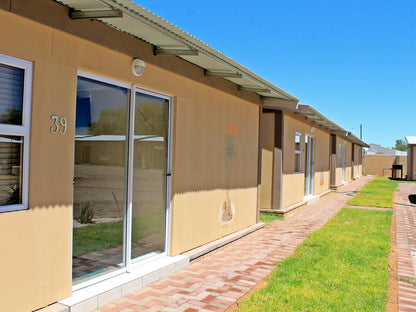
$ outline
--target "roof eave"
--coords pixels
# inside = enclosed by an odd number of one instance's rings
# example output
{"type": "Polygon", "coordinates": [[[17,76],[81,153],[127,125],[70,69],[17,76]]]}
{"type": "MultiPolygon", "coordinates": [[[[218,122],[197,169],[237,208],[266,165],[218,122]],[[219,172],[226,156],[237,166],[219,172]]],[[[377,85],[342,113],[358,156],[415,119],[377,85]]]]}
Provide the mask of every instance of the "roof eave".
{"type": "Polygon", "coordinates": [[[355,144],[359,145],[363,147],[369,147],[369,145],[359,139],[352,133],[347,131],[334,122],[329,119],[322,114],[314,108],[312,106],[303,104],[298,104],[297,114],[303,115],[306,119],[312,120],[316,124],[320,125],[328,130],[333,134],[344,137],[349,141],[355,144]]]}
{"type": "MultiPolygon", "coordinates": [[[[258,87],[259,91],[250,91],[262,96],[289,101],[297,104],[298,99],[257,75],[245,67],[191,35],[142,7],[130,1],[124,0],[96,0],[90,4],[96,6],[96,10],[100,11],[104,10],[113,11],[113,17],[108,17],[105,13],[103,18],[91,14],[92,18],[102,21],[110,26],[134,36],[143,41],[143,39],[133,34],[131,28],[119,26],[121,20],[128,22],[135,21],[139,27],[144,25],[153,31],[157,31],[161,35],[170,40],[177,43],[176,51],[183,51],[175,55],[189,62],[195,61],[195,65],[199,66],[209,72],[212,72],[212,68],[206,68],[196,64],[198,56],[200,56],[200,60],[205,57],[220,67],[225,74],[223,78],[231,81],[242,88],[242,93],[244,90],[244,81],[251,86],[258,87]]],[[[54,0],[80,12],[82,17],[83,8],[87,8],[86,1],[81,2],[78,0],[54,0]]],[[[166,51],[163,46],[158,45],[156,38],[153,43],[152,40],[144,40],[148,43],[154,45],[156,51],[166,51]]],[[[91,12],[89,7],[85,12],[91,12]]]]}

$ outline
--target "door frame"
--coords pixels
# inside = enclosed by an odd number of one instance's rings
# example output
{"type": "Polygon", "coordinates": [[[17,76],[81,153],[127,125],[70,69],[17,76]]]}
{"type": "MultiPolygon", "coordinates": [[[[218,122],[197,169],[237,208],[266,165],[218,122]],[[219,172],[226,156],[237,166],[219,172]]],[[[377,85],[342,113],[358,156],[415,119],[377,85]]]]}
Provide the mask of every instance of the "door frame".
{"type": "MultiPolygon", "coordinates": [[[[126,143],[127,155],[126,171],[125,175],[126,193],[124,206],[125,212],[123,220],[123,267],[119,269],[97,277],[72,285],[72,291],[84,288],[125,272],[128,272],[132,263],[131,255],[132,217],[133,172],[134,152],[134,116],[136,91],[137,92],[162,98],[168,101],[167,118],[167,143],[165,189],[165,237],[164,252],[155,256],[168,255],[170,251],[171,209],[172,178],[173,132],[174,96],[142,88],[134,84],[129,84],[113,79],[79,70],[76,78],[81,77],[97,81],[124,88],[130,90],[129,112],[128,123],[128,130],[126,143]]],[[[75,127],[76,115],[73,122],[75,127]]],[[[73,165],[75,167],[75,160],[73,165]]]]}
{"type": "Polygon", "coordinates": [[[358,178],[359,176],[359,149],[357,148],[356,147],[354,151],[355,167],[355,177],[353,178],[358,178]]]}
{"type": "Polygon", "coordinates": [[[314,153],[315,139],[312,135],[305,134],[305,145],[307,141],[309,143],[308,144],[305,148],[305,179],[306,179],[305,183],[304,196],[306,197],[311,196],[313,195],[314,187],[314,167],[315,157],[314,153]]]}
{"type": "Polygon", "coordinates": [[[131,87],[131,92],[129,112],[128,151],[128,160],[126,178],[127,176],[126,205],[126,224],[124,228],[124,240],[125,244],[123,248],[125,260],[124,264],[128,272],[131,265],[136,260],[131,258],[131,249],[133,200],[134,155],[135,106],[136,92],[164,99],[168,101],[167,136],[166,172],[165,181],[166,185],[165,194],[165,242],[164,251],[162,254],[168,255],[170,250],[171,208],[172,164],[172,137],[173,131],[172,127],[173,103],[173,97],[168,95],[142,88],[133,84],[131,87]]]}
{"type": "Polygon", "coordinates": [[[342,175],[342,179],[341,183],[345,183],[346,167],[346,146],[341,144],[339,144],[341,157],[341,161],[342,175]]]}

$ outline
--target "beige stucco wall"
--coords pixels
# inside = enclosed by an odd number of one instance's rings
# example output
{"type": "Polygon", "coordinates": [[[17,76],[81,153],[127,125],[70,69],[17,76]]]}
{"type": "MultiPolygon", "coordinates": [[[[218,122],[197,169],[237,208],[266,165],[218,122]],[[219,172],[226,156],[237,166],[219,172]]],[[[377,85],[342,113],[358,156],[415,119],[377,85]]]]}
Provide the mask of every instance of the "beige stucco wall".
{"type": "Polygon", "coordinates": [[[413,150],[412,153],[413,157],[412,155],[413,164],[412,169],[413,167],[413,172],[409,172],[408,174],[412,176],[411,180],[416,180],[416,145],[413,145],[411,146],[413,150]]]}
{"type": "Polygon", "coordinates": [[[313,194],[319,194],[324,192],[329,189],[330,185],[329,162],[329,151],[330,133],[319,126],[307,120],[302,116],[289,112],[284,112],[284,142],[283,171],[283,185],[282,204],[283,208],[297,203],[302,201],[304,197],[304,192],[305,152],[305,134],[313,136],[315,140],[314,152],[315,156],[314,175],[314,181],[313,194]],[[294,139],[296,131],[302,134],[301,161],[301,173],[294,173],[295,168],[294,153],[295,148],[294,139]]]}
{"type": "Polygon", "coordinates": [[[343,137],[337,136],[337,153],[336,157],[337,161],[336,170],[336,177],[335,186],[338,186],[342,184],[342,167],[340,149],[339,145],[345,146],[345,175],[344,182],[346,183],[352,180],[352,143],[343,137]]]}
{"type": "Polygon", "coordinates": [[[262,120],[262,159],[261,180],[261,184],[260,207],[263,208],[272,209],[272,199],[273,177],[274,146],[275,122],[275,113],[263,113],[262,120]]]}
{"type": "Polygon", "coordinates": [[[301,174],[284,174],[282,178],[283,186],[282,185],[283,190],[282,199],[282,207],[283,209],[289,206],[303,201],[304,195],[304,176],[301,172],[301,174]]]}
{"type": "Polygon", "coordinates": [[[30,311],[71,295],[72,215],[72,190],[74,155],[74,135],[77,70],[81,70],[167,94],[175,96],[172,192],[171,254],[177,254],[250,225],[256,222],[259,97],[251,93],[238,91],[236,86],[220,78],[204,76],[203,70],[175,57],[166,56],[154,57],[152,47],[125,34],[110,29],[102,23],[87,20],[77,21],[69,20],[67,9],[51,1],[31,1],[14,1],[12,8],[23,14],[65,30],[61,31],[5,11],[9,6],[0,1],[0,53],[34,62],[29,191],[29,210],[0,214],[0,245],[4,254],[0,258],[1,294],[0,311],[30,311]],[[231,163],[232,176],[229,187],[226,182],[224,151],[224,138],[230,125],[235,131],[236,154],[231,163]],[[219,211],[226,197],[226,188],[235,207],[235,219],[227,224],[219,223],[219,211]],[[50,132],[51,115],[65,116],[68,120],[69,128],[65,135],[55,135],[50,132]],[[142,77],[134,77],[130,71],[130,65],[133,57],[140,57],[147,63],[146,72],[142,77]],[[99,41],[100,45],[73,35],[67,32],[99,41]]]}
{"type": "MultiPolygon", "coordinates": [[[[403,178],[407,173],[407,156],[383,155],[365,155],[365,173],[367,174],[379,176],[383,176],[383,168],[392,168],[393,164],[403,165],[403,178]]],[[[384,170],[384,176],[391,177],[391,170],[384,170]]],[[[398,171],[395,173],[400,177],[400,172],[398,171]]]]}
{"type": "Polygon", "coordinates": [[[193,248],[252,224],[256,222],[257,187],[258,137],[258,126],[259,110],[258,106],[221,92],[213,90],[210,94],[199,85],[195,84],[182,91],[195,100],[186,99],[182,102],[178,96],[175,122],[176,140],[174,153],[175,157],[174,166],[174,190],[172,218],[172,236],[171,253],[176,254],[193,248]],[[235,157],[231,163],[231,173],[230,198],[235,206],[235,218],[233,222],[226,224],[220,223],[218,217],[222,205],[226,198],[226,163],[224,155],[224,143],[228,124],[235,125],[236,133],[235,137],[236,149],[235,157]]]}
{"type": "Polygon", "coordinates": [[[353,172],[352,171],[352,143],[348,141],[347,140],[346,147],[346,179],[345,177],[346,182],[351,181],[353,177],[352,176],[353,172]]]}

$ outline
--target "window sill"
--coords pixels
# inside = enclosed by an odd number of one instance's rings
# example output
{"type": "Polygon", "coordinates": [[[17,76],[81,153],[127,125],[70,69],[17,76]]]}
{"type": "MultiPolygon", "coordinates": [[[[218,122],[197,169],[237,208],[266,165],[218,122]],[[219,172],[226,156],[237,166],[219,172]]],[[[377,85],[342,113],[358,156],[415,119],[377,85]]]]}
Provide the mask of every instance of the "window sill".
{"type": "Polygon", "coordinates": [[[13,205],[1,206],[0,209],[0,213],[9,212],[19,211],[24,210],[28,210],[28,207],[26,205],[20,204],[16,204],[18,205],[13,205]]]}

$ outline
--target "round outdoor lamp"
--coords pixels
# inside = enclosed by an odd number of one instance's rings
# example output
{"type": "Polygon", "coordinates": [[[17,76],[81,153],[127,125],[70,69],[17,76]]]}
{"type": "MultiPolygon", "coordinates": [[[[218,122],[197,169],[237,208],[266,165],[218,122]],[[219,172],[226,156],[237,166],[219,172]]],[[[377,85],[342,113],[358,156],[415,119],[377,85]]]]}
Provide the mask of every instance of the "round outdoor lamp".
{"type": "Polygon", "coordinates": [[[140,76],[143,74],[146,67],[146,66],[145,62],[139,59],[133,59],[132,64],[131,62],[131,67],[132,73],[136,76],[140,76]]]}

